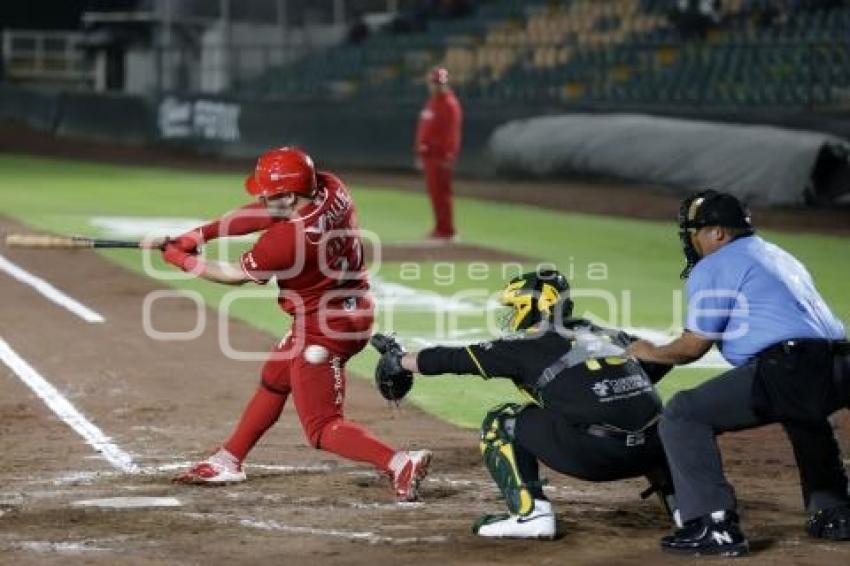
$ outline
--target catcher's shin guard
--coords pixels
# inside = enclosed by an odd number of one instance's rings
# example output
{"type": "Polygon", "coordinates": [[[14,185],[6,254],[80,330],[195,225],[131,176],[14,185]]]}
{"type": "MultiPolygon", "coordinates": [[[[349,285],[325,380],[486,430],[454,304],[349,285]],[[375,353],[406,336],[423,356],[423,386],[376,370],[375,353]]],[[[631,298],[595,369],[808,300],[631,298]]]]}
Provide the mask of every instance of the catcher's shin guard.
{"type": "Polygon", "coordinates": [[[525,481],[520,475],[513,444],[514,440],[513,429],[516,417],[523,408],[520,404],[506,403],[490,410],[485,417],[481,427],[480,446],[485,465],[504,496],[511,514],[518,515],[527,515],[534,510],[534,498],[525,481]]]}

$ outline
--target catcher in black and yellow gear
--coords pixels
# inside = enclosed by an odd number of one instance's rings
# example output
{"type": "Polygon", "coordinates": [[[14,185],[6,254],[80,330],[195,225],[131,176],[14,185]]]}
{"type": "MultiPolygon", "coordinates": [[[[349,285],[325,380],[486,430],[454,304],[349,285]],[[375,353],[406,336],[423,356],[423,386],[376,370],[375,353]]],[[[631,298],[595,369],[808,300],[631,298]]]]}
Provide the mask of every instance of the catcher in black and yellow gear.
{"type": "MultiPolygon", "coordinates": [[[[583,319],[572,318],[573,307],[566,278],[556,270],[527,273],[510,281],[501,294],[501,302],[508,308],[510,337],[463,347],[434,347],[407,355],[394,339],[378,335],[382,357],[377,380],[387,383],[399,378],[399,391],[406,393],[412,372],[430,376],[447,373],[479,375],[484,378],[509,377],[531,402],[524,404],[507,403],[489,410],[481,426],[480,444],[486,465],[505,498],[510,513],[484,516],[475,523],[473,531],[483,537],[552,538],[556,535],[554,512],[543,491],[538,468],[538,461],[563,474],[590,481],[608,481],[645,476],[651,481],[646,494],[656,491],[671,514],[675,508],[669,473],[656,428],[662,404],[653,386],[671,368],[653,364],[642,364],[625,356],[625,348],[636,338],[619,331],[601,328],[583,319]]],[[[381,391],[395,390],[385,385],[381,391]]]]}

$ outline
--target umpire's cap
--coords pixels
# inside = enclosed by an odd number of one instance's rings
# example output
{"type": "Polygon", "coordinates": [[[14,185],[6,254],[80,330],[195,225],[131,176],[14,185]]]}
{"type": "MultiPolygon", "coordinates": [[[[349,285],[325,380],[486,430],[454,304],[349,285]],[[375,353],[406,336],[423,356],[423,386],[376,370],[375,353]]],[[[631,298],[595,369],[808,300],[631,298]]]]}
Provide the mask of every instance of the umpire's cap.
{"type": "Polygon", "coordinates": [[[691,196],[683,200],[679,210],[678,221],[681,230],[696,229],[713,226],[742,229],[746,232],[752,233],[754,229],[748,207],[732,194],[710,190],[706,190],[691,196]]]}

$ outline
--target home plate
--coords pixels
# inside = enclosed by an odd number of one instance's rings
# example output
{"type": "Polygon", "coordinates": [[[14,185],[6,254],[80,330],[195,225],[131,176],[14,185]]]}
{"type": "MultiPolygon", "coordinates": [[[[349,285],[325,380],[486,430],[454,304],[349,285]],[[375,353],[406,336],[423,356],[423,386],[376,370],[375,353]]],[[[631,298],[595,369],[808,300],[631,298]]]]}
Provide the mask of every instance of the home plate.
{"type": "Polygon", "coordinates": [[[182,505],[178,499],[171,497],[117,497],[115,498],[110,498],[83,500],[73,502],[72,506],[94,507],[120,509],[128,509],[158,507],[178,507],[182,505]]]}

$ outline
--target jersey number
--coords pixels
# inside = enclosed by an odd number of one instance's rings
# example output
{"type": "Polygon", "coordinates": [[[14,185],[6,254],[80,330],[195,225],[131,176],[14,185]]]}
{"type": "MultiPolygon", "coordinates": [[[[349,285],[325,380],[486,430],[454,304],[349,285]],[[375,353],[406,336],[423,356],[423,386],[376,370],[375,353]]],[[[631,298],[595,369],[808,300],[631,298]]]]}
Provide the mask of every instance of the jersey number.
{"type": "Polygon", "coordinates": [[[350,278],[349,273],[357,273],[362,269],[363,259],[362,243],[359,238],[345,235],[339,235],[331,238],[327,245],[327,253],[329,257],[329,267],[333,272],[333,276],[338,279],[346,279],[350,278]]]}

